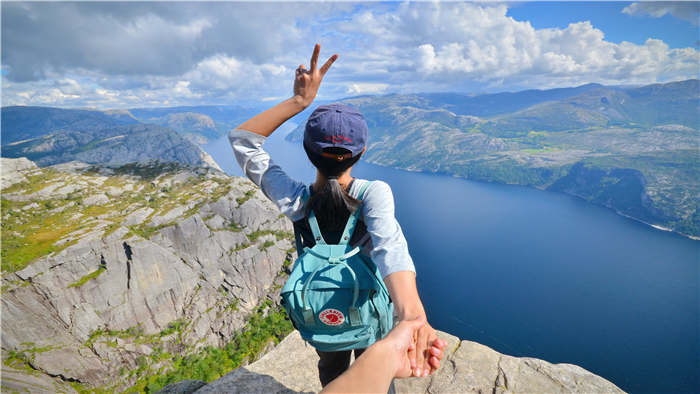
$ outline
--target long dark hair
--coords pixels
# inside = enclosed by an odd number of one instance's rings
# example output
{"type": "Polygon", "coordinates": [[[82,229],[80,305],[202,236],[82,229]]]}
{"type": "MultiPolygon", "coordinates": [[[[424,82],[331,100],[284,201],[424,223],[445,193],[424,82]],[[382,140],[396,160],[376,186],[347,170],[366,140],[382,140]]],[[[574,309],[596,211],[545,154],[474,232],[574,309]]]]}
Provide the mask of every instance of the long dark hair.
{"type": "MultiPolygon", "coordinates": [[[[337,177],[359,160],[361,154],[341,161],[312,152],[303,145],[309,159],[312,163],[328,180],[317,190],[313,189],[313,194],[307,202],[305,209],[307,216],[312,209],[320,225],[325,231],[338,232],[342,231],[350,214],[358,210],[362,202],[353,197],[339,184],[337,177]]],[[[349,150],[337,147],[329,147],[322,151],[336,155],[348,154],[349,150]]]]}

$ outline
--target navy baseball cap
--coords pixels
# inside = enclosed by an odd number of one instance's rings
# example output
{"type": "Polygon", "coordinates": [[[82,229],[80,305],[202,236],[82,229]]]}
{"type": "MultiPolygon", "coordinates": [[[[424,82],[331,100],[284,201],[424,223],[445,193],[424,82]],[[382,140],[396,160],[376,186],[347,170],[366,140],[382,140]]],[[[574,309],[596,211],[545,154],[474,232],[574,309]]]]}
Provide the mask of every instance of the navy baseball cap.
{"type": "Polygon", "coordinates": [[[323,155],[323,149],[331,147],[343,148],[349,150],[353,158],[364,151],[368,138],[368,128],[364,117],[359,111],[345,104],[334,103],[320,106],[313,112],[307,120],[304,137],[304,144],[307,149],[319,155],[323,155]]]}

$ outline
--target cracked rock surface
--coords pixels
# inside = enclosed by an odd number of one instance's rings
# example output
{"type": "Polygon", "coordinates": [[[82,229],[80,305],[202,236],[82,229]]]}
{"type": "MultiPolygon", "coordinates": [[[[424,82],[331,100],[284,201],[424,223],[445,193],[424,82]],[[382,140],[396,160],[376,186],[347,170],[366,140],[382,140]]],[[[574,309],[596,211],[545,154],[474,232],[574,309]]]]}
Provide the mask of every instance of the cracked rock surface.
{"type": "MultiPolygon", "coordinates": [[[[547,393],[564,392],[587,393],[620,393],[624,392],[612,383],[580,367],[569,364],[552,364],[539,359],[514,357],[505,355],[478,343],[461,339],[446,333],[438,332],[439,336],[448,342],[448,355],[443,359],[441,368],[430,377],[401,379],[394,381],[398,393],[547,393]]],[[[257,361],[245,367],[239,368],[199,389],[195,393],[215,393],[219,392],[238,393],[250,392],[261,393],[284,393],[319,392],[321,388],[317,373],[318,357],[313,348],[305,343],[299,335],[298,331],[294,331],[273,350],[257,361]]]]}
{"type": "Polygon", "coordinates": [[[93,386],[115,385],[113,390],[126,389],[137,377],[129,373],[138,369],[147,361],[157,370],[158,354],[187,354],[207,345],[223,347],[241,328],[252,311],[276,291],[293,243],[292,226],[252,183],[242,178],[232,178],[212,169],[178,167],[162,169],[152,163],[144,167],[116,168],[64,167],[41,169],[27,164],[20,174],[24,177],[3,197],[3,240],[18,246],[3,253],[2,298],[2,355],[7,364],[18,366],[16,375],[28,370],[38,376],[62,382],[77,382],[93,386]],[[34,253],[38,235],[54,244],[42,256],[23,262],[26,253],[34,253]],[[60,190],[69,185],[71,191],[46,198],[45,189],[60,190]],[[206,223],[215,217],[218,225],[210,228],[206,223]],[[95,195],[102,197],[93,205],[95,195]]]}

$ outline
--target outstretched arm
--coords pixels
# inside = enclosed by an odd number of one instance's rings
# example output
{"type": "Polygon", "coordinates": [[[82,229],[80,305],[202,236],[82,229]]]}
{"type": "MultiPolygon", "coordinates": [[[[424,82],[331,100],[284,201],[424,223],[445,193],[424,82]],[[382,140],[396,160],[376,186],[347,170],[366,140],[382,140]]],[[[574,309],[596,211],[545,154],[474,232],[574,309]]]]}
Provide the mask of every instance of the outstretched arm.
{"type": "Polygon", "coordinates": [[[294,91],[294,96],[259,114],[246,121],[236,128],[246,130],[267,137],[273,133],[279,126],[295,115],[302,111],[312,103],[317,93],[324,76],[333,63],[338,57],[337,53],[330,57],[322,67],[317,67],[320,45],[316,43],[310,63],[310,68],[308,71],[302,63],[296,70],[293,93],[294,91]]]}
{"type": "MultiPolygon", "coordinates": [[[[393,377],[409,377],[413,366],[408,356],[408,352],[415,348],[416,335],[423,323],[415,321],[403,321],[398,325],[383,339],[370,346],[344,373],[325,387],[322,393],[342,393],[355,392],[359,393],[372,392],[387,392],[393,377]]],[[[440,354],[440,349],[432,348],[433,354],[440,354]]]]}
{"type": "Polygon", "coordinates": [[[417,321],[423,323],[417,331],[416,346],[407,353],[413,367],[413,376],[420,377],[429,375],[438,369],[447,343],[437,337],[437,333],[428,323],[425,311],[417,290],[415,273],[411,271],[397,271],[384,278],[391,297],[394,302],[399,321],[417,321]],[[438,354],[434,354],[431,350],[432,348],[439,349],[438,354]]]}

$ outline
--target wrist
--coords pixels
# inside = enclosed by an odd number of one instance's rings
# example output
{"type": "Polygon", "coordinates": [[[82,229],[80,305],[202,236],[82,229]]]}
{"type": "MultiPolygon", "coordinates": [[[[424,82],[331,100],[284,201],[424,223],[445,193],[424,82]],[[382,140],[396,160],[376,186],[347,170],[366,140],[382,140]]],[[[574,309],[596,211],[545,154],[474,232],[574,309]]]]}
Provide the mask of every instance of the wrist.
{"type": "Polygon", "coordinates": [[[385,338],[376,342],[365,351],[369,353],[367,358],[375,357],[386,361],[375,367],[377,373],[387,377],[392,378],[396,376],[401,368],[401,361],[396,346],[385,338]]]}
{"type": "Polygon", "coordinates": [[[421,305],[417,305],[413,304],[415,305],[396,306],[398,321],[402,321],[407,320],[409,321],[414,320],[422,320],[427,321],[427,317],[424,310],[421,305]]]}
{"type": "Polygon", "coordinates": [[[290,99],[292,103],[298,107],[300,112],[307,108],[311,103],[314,100],[307,100],[302,97],[303,96],[295,95],[290,99]]]}

